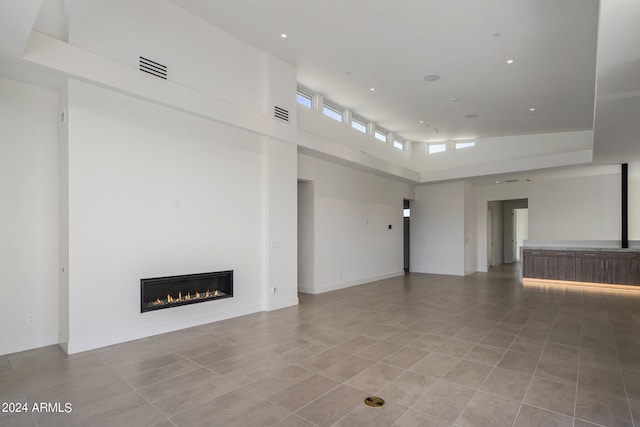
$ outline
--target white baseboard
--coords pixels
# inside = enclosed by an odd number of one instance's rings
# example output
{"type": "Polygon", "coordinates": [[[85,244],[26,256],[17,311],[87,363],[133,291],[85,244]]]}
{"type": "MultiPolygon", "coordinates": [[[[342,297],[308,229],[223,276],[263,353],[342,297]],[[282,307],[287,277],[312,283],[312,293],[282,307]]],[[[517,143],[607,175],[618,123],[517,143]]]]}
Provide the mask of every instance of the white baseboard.
{"type": "Polygon", "coordinates": [[[404,275],[404,271],[400,271],[384,275],[369,277],[352,281],[333,284],[317,286],[313,288],[307,287],[300,287],[299,290],[300,292],[312,294],[318,294],[332,291],[351,287],[363,284],[386,279],[400,276],[404,275]]]}
{"type": "Polygon", "coordinates": [[[195,316],[183,319],[155,324],[139,328],[124,330],[90,339],[71,341],[67,343],[60,343],[59,346],[69,354],[73,354],[134,340],[183,329],[232,318],[263,311],[261,305],[252,305],[231,310],[204,315],[195,316]]]}
{"type": "Polygon", "coordinates": [[[288,299],[284,301],[274,302],[268,303],[266,307],[265,306],[265,311],[271,311],[278,310],[280,309],[298,305],[299,301],[298,297],[288,299]]]}
{"type": "Polygon", "coordinates": [[[43,336],[25,337],[22,339],[14,341],[0,343],[0,355],[4,355],[33,349],[58,344],[58,339],[57,335],[45,335],[43,336]]]}

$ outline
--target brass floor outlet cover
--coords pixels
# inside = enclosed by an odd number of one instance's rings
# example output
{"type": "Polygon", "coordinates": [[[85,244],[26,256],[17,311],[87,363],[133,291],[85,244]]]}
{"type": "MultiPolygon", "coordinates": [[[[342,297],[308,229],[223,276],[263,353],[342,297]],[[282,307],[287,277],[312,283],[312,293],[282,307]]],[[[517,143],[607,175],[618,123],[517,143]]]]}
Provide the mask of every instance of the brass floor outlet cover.
{"type": "Polygon", "coordinates": [[[367,397],[364,401],[365,404],[372,407],[379,407],[383,405],[384,405],[385,401],[381,398],[376,396],[369,396],[371,397],[367,397]]]}

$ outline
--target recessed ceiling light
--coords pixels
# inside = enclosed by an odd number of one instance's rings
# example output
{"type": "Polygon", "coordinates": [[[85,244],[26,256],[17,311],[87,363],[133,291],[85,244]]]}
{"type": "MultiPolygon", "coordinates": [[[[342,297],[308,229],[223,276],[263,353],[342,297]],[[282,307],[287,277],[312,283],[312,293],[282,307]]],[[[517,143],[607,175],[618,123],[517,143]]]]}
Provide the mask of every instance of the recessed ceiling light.
{"type": "Polygon", "coordinates": [[[436,74],[428,74],[430,75],[426,75],[424,78],[425,81],[431,82],[439,80],[442,77],[436,74]]]}
{"type": "Polygon", "coordinates": [[[501,182],[499,181],[494,182],[497,184],[498,184],[501,182]]]}
{"type": "Polygon", "coordinates": [[[515,61],[513,59],[509,59],[505,62],[508,64],[513,64],[515,61]]]}
{"type": "Polygon", "coordinates": [[[281,33],[280,37],[284,39],[286,39],[288,37],[286,33],[281,33]]]}
{"type": "Polygon", "coordinates": [[[449,100],[452,102],[458,102],[459,100],[458,98],[454,97],[453,97],[449,100]]]}
{"type": "Polygon", "coordinates": [[[424,121],[422,120],[419,121],[420,124],[424,124],[424,121]]]}
{"type": "Polygon", "coordinates": [[[368,90],[373,91],[377,90],[373,87],[372,87],[368,90]]]}
{"type": "Polygon", "coordinates": [[[533,112],[537,110],[536,109],[532,107],[533,108],[529,108],[529,111],[533,112]]]}
{"type": "Polygon", "coordinates": [[[464,116],[466,117],[464,118],[470,119],[477,118],[478,116],[478,114],[468,114],[464,116]]]}

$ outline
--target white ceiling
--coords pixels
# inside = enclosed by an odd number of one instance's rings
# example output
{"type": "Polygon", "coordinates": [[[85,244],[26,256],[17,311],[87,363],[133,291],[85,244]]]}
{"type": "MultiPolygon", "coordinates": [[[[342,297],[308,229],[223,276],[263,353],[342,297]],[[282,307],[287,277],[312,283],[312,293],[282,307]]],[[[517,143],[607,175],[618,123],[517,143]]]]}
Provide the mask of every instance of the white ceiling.
{"type": "Polygon", "coordinates": [[[298,82],[411,140],[420,141],[513,135],[592,129],[595,85],[598,0],[447,0],[378,0],[356,1],[332,0],[172,0],[177,4],[244,41],[274,54],[298,68],[298,82]],[[423,79],[428,73],[441,75],[440,81],[428,82],[423,79]],[[515,59],[515,64],[507,65],[507,59],[515,59]],[[475,113],[478,118],[464,118],[475,113]],[[281,39],[281,32],[289,36],[281,39]]]}

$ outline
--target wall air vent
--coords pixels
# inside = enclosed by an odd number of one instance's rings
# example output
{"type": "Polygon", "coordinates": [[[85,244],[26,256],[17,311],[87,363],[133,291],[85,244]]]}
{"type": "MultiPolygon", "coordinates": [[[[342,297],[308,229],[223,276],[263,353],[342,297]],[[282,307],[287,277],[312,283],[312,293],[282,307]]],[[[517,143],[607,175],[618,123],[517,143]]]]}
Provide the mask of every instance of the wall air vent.
{"type": "Polygon", "coordinates": [[[144,72],[163,79],[167,80],[167,66],[151,60],[140,56],[139,61],[140,71],[144,72]]]}
{"type": "Polygon", "coordinates": [[[281,120],[288,122],[289,120],[289,111],[280,107],[276,106],[274,108],[274,117],[281,120]]]}

